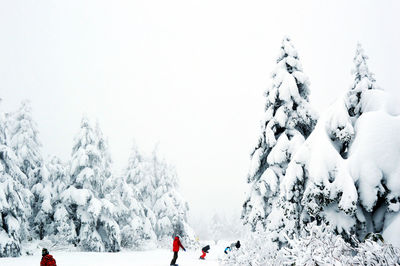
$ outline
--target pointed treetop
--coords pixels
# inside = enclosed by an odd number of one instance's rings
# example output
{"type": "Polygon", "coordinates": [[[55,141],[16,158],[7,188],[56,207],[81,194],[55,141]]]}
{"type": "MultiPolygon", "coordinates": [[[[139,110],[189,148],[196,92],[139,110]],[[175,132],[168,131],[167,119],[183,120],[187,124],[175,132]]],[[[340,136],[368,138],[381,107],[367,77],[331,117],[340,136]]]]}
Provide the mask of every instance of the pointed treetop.
{"type": "Polygon", "coordinates": [[[81,128],[85,127],[89,127],[90,123],[89,124],[89,119],[86,114],[84,114],[82,115],[81,124],[81,128]]]}
{"type": "Polygon", "coordinates": [[[294,47],[289,37],[284,37],[281,44],[280,53],[277,59],[277,63],[280,64],[282,60],[283,62],[281,66],[284,66],[286,69],[290,74],[296,70],[301,71],[302,69],[300,62],[297,60],[299,60],[297,51],[294,47]]]}
{"type": "Polygon", "coordinates": [[[279,55],[277,59],[277,65],[271,76],[272,78],[272,86],[266,91],[267,101],[267,110],[269,106],[268,102],[272,104],[276,107],[278,107],[283,103],[280,101],[286,102],[290,102],[294,101],[297,106],[303,99],[307,101],[310,93],[308,86],[309,86],[309,81],[307,76],[302,71],[302,66],[299,59],[298,54],[291,41],[287,36],[282,41],[279,55]]]}
{"type": "Polygon", "coordinates": [[[298,54],[292,43],[291,39],[287,36],[285,37],[284,37],[282,41],[281,48],[286,54],[288,56],[289,56],[293,57],[297,59],[298,58],[298,54]]]}
{"type": "Polygon", "coordinates": [[[32,111],[31,102],[28,100],[23,100],[21,103],[20,107],[18,109],[18,113],[23,114],[30,114],[32,111]]]}
{"type": "Polygon", "coordinates": [[[355,67],[351,72],[355,75],[354,80],[354,84],[352,88],[353,89],[362,89],[360,90],[369,89],[376,89],[375,82],[374,74],[373,73],[369,71],[367,63],[368,56],[366,56],[364,50],[359,42],[356,49],[356,53],[353,60],[355,67]],[[361,83],[364,78],[367,78],[369,82],[366,82],[363,87],[364,88],[358,88],[357,84],[361,83]]]}
{"type": "Polygon", "coordinates": [[[363,108],[361,99],[362,97],[362,93],[367,90],[378,89],[373,73],[369,71],[368,66],[366,62],[368,58],[365,54],[363,48],[359,42],[357,45],[356,53],[353,60],[355,66],[351,73],[354,75],[354,81],[347,95],[346,101],[346,105],[348,112],[351,117],[359,117],[363,112],[363,108]]]}

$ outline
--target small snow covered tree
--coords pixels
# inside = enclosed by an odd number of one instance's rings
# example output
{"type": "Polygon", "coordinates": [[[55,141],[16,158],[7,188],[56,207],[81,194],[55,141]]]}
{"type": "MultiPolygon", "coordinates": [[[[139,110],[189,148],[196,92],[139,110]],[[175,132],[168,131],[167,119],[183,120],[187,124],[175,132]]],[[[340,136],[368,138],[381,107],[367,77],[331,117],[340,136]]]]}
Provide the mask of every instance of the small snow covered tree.
{"type": "MultiPolygon", "coordinates": [[[[36,223],[40,225],[50,217],[52,224],[47,231],[45,229],[45,236],[47,236],[59,245],[76,244],[76,232],[74,223],[67,211],[68,207],[63,200],[62,195],[69,185],[69,176],[67,172],[66,166],[58,157],[54,156],[45,162],[45,167],[48,174],[46,175],[48,180],[51,184],[51,202],[52,210],[49,212],[42,207],[38,217],[35,218],[36,223]]],[[[47,193],[43,193],[42,200],[46,202],[47,193]]]]}
{"type": "Polygon", "coordinates": [[[133,146],[126,170],[124,175],[116,181],[116,187],[114,191],[118,194],[113,200],[119,202],[115,205],[119,207],[119,216],[118,221],[121,231],[121,246],[126,248],[141,249],[145,249],[147,246],[155,244],[156,236],[152,224],[155,224],[155,216],[150,210],[145,207],[142,201],[144,197],[140,195],[138,184],[140,184],[140,181],[145,179],[144,161],[135,144],[133,146]],[[152,219],[153,223],[149,220],[152,219]]]}
{"type": "Polygon", "coordinates": [[[223,217],[217,213],[215,213],[212,217],[210,221],[211,222],[209,226],[211,231],[210,236],[212,236],[213,237],[209,239],[213,239],[216,243],[221,240],[224,239],[225,235],[224,232],[227,225],[227,220],[223,217]]]}
{"type": "Polygon", "coordinates": [[[352,72],[354,76],[354,82],[350,89],[346,98],[346,105],[348,112],[351,117],[359,117],[363,113],[362,102],[361,100],[363,92],[369,90],[373,89],[377,89],[375,82],[374,75],[369,70],[366,62],[368,58],[365,54],[361,44],[357,44],[356,54],[353,60],[355,67],[352,72]]]}
{"type": "Polygon", "coordinates": [[[117,222],[118,218],[118,212],[115,204],[112,203],[112,194],[116,183],[118,182],[112,173],[112,161],[107,140],[104,135],[97,121],[95,130],[97,138],[97,148],[100,154],[100,164],[101,170],[99,174],[101,175],[100,180],[104,180],[104,184],[102,192],[99,196],[103,205],[101,213],[98,220],[98,230],[102,238],[106,251],[119,251],[121,239],[120,234],[120,229],[117,222]]]}
{"type": "Polygon", "coordinates": [[[71,185],[63,194],[63,201],[67,202],[67,211],[73,220],[79,240],[79,246],[88,251],[118,251],[120,240],[118,223],[114,220],[114,205],[104,198],[104,190],[107,183],[107,177],[103,174],[105,173],[104,166],[107,164],[103,162],[104,157],[102,152],[99,148],[99,137],[90,125],[88,120],[84,117],[81,123],[81,130],[75,138],[70,166],[71,185]]]}
{"type": "Polygon", "coordinates": [[[36,235],[38,235],[40,240],[46,237],[49,238],[59,245],[74,244],[76,240],[76,234],[73,221],[70,219],[61,195],[67,188],[69,184],[69,178],[67,174],[65,165],[55,155],[48,160],[44,161],[42,169],[42,181],[33,186],[32,191],[37,197],[36,200],[33,218],[33,229],[36,235]]]}
{"type": "Polygon", "coordinates": [[[142,156],[134,147],[131,155],[130,162],[130,166],[127,172],[127,183],[133,184],[137,193],[137,197],[138,201],[143,203],[144,211],[153,228],[160,245],[169,244],[171,239],[174,235],[180,235],[187,247],[195,244],[195,238],[193,230],[189,225],[187,221],[188,204],[179,193],[178,188],[178,178],[175,170],[163,160],[159,156],[155,148],[150,158],[142,156]]]}
{"type": "Polygon", "coordinates": [[[156,150],[154,149],[151,160],[151,174],[154,191],[153,200],[154,204],[152,209],[156,217],[157,221],[155,228],[155,232],[159,240],[168,239],[175,235],[179,235],[188,246],[195,245],[195,236],[193,230],[189,225],[187,221],[187,214],[189,210],[188,204],[181,195],[178,190],[178,178],[175,169],[159,157],[156,150]]]}
{"type": "Polygon", "coordinates": [[[11,115],[10,128],[10,140],[9,145],[14,151],[17,156],[19,165],[21,170],[28,178],[30,187],[37,183],[41,182],[41,174],[40,172],[43,160],[40,152],[41,144],[38,138],[38,132],[36,124],[32,118],[30,102],[24,101],[16,112],[11,115]]]}
{"type": "Polygon", "coordinates": [[[28,180],[25,174],[19,169],[19,159],[14,153],[14,151],[5,145],[5,134],[4,130],[5,126],[5,116],[1,112],[0,117],[0,174],[0,257],[17,256],[21,255],[21,241],[22,241],[28,238],[28,218],[31,214],[30,209],[30,202],[33,196],[27,188],[28,180]]]}
{"type": "Polygon", "coordinates": [[[279,192],[280,181],[285,174],[287,166],[297,149],[311,133],[316,123],[316,116],[309,105],[309,84],[308,79],[304,74],[296,51],[289,38],[284,38],[277,61],[277,65],[275,70],[272,74],[272,84],[265,94],[266,98],[265,113],[261,127],[261,133],[256,146],[251,154],[251,168],[246,181],[251,185],[250,192],[243,206],[242,218],[245,224],[250,224],[254,231],[258,222],[266,226],[267,218],[271,212],[274,205],[276,205],[279,192]]]}
{"type": "Polygon", "coordinates": [[[113,187],[113,184],[112,184],[114,180],[112,174],[112,162],[111,155],[109,151],[109,147],[107,139],[105,138],[98,121],[97,120],[95,130],[95,134],[97,138],[97,148],[99,151],[100,160],[101,166],[100,164],[101,169],[99,173],[102,177],[99,179],[107,181],[105,182],[102,190],[100,196],[103,197],[111,191],[113,187]]]}
{"type": "Polygon", "coordinates": [[[33,214],[32,219],[33,227],[33,231],[39,238],[41,240],[47,235],[53,235],[54,232],[53,227],[54,226],[53,221],[54,209],[52,204],[54,200],[55,194],[53,190],[53,180],[50,179],[49,173],[44,165],[41,172],[41,182],[36,184],[32,188],[32,192],[35,197],[35,201],[33,205],[33,214]]]}

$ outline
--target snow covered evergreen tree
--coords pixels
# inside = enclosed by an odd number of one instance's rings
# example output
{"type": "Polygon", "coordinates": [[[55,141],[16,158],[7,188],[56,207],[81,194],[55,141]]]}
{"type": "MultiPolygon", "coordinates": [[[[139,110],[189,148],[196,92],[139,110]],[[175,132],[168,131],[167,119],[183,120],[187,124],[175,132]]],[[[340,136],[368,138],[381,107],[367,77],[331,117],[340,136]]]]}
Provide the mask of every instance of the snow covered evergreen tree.
{"type": "MultiPolygon", "coordinates": [[[[395,150],[399,147],[399,143],[393,142],[391,146],[382,145],[382,141],[391,141],[391,134],[379,128],[397,127],[396,119],[388,116],[382,109],[383,104],[378,103],[382,98],[382,91],[376,89],[375,81],[366,64],[366,57],[359,45],[355,57],[354,84],[349,92],[344,97],[339,99],[323,114],[318,122],[314,131],[298,151],[288,167],[283,185],[281,199],[284,203],[284,219],[275,223],[285,226],[285,234],[289,235],[305,233],[304,229],[308,223],[315,221],[322,223],[329,224],[336,233],[342,235],[346,241],[354,242],[351,236],[356,235],[359,239],[363,238],[367,232],[382,232],[384,224],[389,225],[398,210],[400,205],[397,200],[393,200],[393,211],[389,206],[392,198],[388,197],[391,193],[395,198],[399,198],[398,185],[393,180],[399,177],[400,169],[392,158],[400,158],[395,150]],[[386,158],[384,164],[377,156],[386,158]]],[[[281,233],[279,241],[284,241],[281,233]]]]}
{"type": "Polygon", "coordinates": [[[189,225],[187,221],[188,204],[183,198],[178,191],[178,180],[177,175],[174,169],[159,157],[157,150],[155,149],[150,157],[143,156],[134,148],[131,155],[130,162],[130,167],[127,173],[127,182],[133,184],[136,189],[138,201],[143,203],[144,212],[151,224],[160,245],[168,244],[169,246],[171,238],[176,235],[180,235],[184,242],[187,246],[194,245],[195,241],[195,236],[193,230],[189,225]]]}
{"type": "Polygon", "coordinates": [[[28,218],[31,214],[30,209],[30,202],[33,196],[27,188],[28,184],[28,180],[25,174],[19,169],[19,158],[15,155],[13,150],[6,146],[5,127],[6,119],[4,114],[0,112],[0,198],[0,213],[1,217],[0,222],[0,257],[17,256],[21,255],[21,241],[22,241],[28,238],[28,218]]]}
{"type": "Polygon", "coordinates": [[[121,242],[120,229],[117,222],[119,218],[119,214],[116,206],[112,201],[112,193],[115,188],[117,181],[112,172],[112,161],[107,140],[104,135],[97,121],[95,130],[97,138],[97,148],[100,153],[101,170],[100,175],[101,175],[100,179],[104,181],[104,187],[100,196],[103,207],[98,222],[98,229],[101,234],[106,251],[119,251],[121,242]]]}
{"type": "Polygon", "coordinates": [[[242,218],[245,224],[250,224],[254,230],[259,222],[265,227],[267,222],[267,218],[272,210],[273,206],[277,204],[279,192],[280,181],[285,174],[287,166],[297,149],[311,133],[316,123],[316,116],[309,105],[309,83],[308,79],[304,74],[299,60],[298,55],[289,38],[284,38],[277,61],[277,65],[272,74],[272,86],[265,92],[266,101],[264,118],[261,127],[261,133],[256,146],[251,154],[251,168],[248,176],[247,181],[251,186],[249,194],[243,206],[242,218]]]}
{"type": "Polygon", "coordinates": [[[135,144],[133,145],[126,170],[122,178],[118,179],[116,183],[117,185],[115,191],[119,194],[115,198],[118,203],[120,215],[118,221],[121,231],[121,246],[128,248],[139,249],[143,249],[150,245],[154,245],[156,240],[156,236],[154,232],[153,225],[155,222],[155,217],[151,210],[146,207],[142,201],[145,197],[140,194],[146,191],[139,191],[140,187],[138,185],[142,180],[146,180],[144,167],[145,163],[135,144]]]}
{"type": "Polygon", "coordinates": [[[32,217],[33,231],[38,237],[41,241],[46,235],[53,235],[54,232],[53,227],[53,218],[54,214],[53,205],[55,194],[53,190],[53,180],[50,179],[49,173],[44,165],[41,172],[41,181],[33,186],[31,191],[34,195],[35,199],[33,204],[33,213],[32,217]]]}
{"type": "Polygon", "coordinates": [[[19,165],[22,172],[28,177],[29,185],[31,187],[35,184],[41,182],[41,173],[40,173],[43,160],[40,150],[41,146],[38,137],[38,133],[37,126],[32,117],[30,104],[28,101],[24,101],[16,112],[11,115],[10,128],[10,138],[9,145],[14,151],[17,156],[19,165]]]}
{"type": "Polygon", "coordinates": [[[68,207],[67,211],[74,222],[79,241],[79,246],[88,251],[118,251],[120,248],[120,234],[118,225],[114,218],[114,205],[108,200],[104,198],[104,186],[107,182],[104,167],[102,152],[99,148],[99,137],[90,125],[88,120],[84,117],[81,123],[81,130],[75,138],[70,165],[71,186],[63,193],[63,200],[68,203],[68,207]]]}
{"type": "Polygon", "coordinates": [[[187,214],[189,210],[188,202],[186,202],[178,191],[178,178],[175,169],[160,158],[156,150],[154,150],[151,159],[151,174],[154,191],[153,200],[154,204],[152,209],[156,217],[157,221],[155,228],[155,232],[159,240],[166,239],[171,239],[172,236],[179,235],[187,246],[195,245],[195,236],[193,230],[189,225],[187,221],[187,214]]]}
{"type": "Polygon", "coordinates": [[[373,89],[377,89],[375,82],[374,75],[369,70],[366,62],[368,58],[365,54],[363,49],[360,43],[359,43],[356,50],[356,54],[353,60],[355,67],[352,71],[354,75],[354,82],[346,98],[346,105],[348,112],[350,116],[358,118],[363,112],[362,103],[361,104],[362,92],[373,89]]]}
{"type": "MultiPolygon", "coordinates": [[[[31,227],[34,228],[33,233],[37,233],[36,237],[43,238],[43,221],[34,221],[39,214],[40,209],[38,208],[44,207],[46,211],[50,211],[49,206],[42,205],[43,195],[38,195],[43,191],[31,188],[37,185],[43,186],[42,182],[46,182],[46,180],[42,180],[43,176],[43,159],[40,151],[41,145],[38,138],[38,132],[36,124],[32,117],[31,107],[29,101],[23,101],[20,107],[16,112],[9,115],[8,124],[9,146],[12,148],[16,155],[18,160],[17,162],[20,169],[28,178],[27,188],[32,190],[34,196],[31,201],[32,217],[29,216],[31,227]]],[[[49,203],[49,201],[45,201],[45,203],[49,203]]],[[[41,219],[45,219],[43,215],[41,219]]]]}
{"type": "MultiPolygon", "coordinates": [[[[51,222],[51,226],[45,231],[44,235],[47,236],[59,245],[76,244],[76,234],[74,222],[70,217],[67,211],[68,207],[62,197],[63,193],[68,187],[70,182],[66,167],[66,166],[60,159],[54,156],[45,162],[46,171],[48,174],[46,175],[48,180],[51,185],[51,198],[50,202],[51,206],[51,211],[46,211],[46,208],[41,207],[40,215],[34,219],[38,222],[41,221],[44,225],[50,216],[51,222]]],[[[45,207],[47,204],[48,192],[43,189],[42,202],[46,202],[45,207]]]]}
{"type": "Polygon", "coordinates": [[[99,179],[104,180],[105,180],[104,186],[100,196],[103,197],[112,191],[114,179],[112,175],[112,162],[111,155],[109,151],[109,147],[107,139],[105,138],[101,129],[98,120],[96,123],[95,129],[95,133],[97,137],[97,149],[99,150],[100,154],[101,169],[99,173],[99,174],[103,176],[99,179]]]}

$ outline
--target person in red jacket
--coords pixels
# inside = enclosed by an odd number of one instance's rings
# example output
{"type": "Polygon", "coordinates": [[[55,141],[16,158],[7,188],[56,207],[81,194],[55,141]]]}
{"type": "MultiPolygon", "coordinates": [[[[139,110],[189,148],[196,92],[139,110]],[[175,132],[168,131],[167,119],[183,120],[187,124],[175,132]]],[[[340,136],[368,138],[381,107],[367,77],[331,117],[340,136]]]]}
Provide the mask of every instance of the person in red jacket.
{"type": "Polygon", "coordinates": [[[180,241],[179,236],[176,236],[173,242],[173,253],[174,251],[173,259],[171,261],[170,265],[176,265],[176,261],[178,257],[178,253],[180,248],[182,248],[185,252],[186,250],[182,245],[180,241]]]}
{"type": "Polygon", "coordinates": [[[46,248],[43,248],[42,251],[42,258],[40,264],[40,266],[56,266],[56,262],[52,255],[51,256],[46,248]]]}

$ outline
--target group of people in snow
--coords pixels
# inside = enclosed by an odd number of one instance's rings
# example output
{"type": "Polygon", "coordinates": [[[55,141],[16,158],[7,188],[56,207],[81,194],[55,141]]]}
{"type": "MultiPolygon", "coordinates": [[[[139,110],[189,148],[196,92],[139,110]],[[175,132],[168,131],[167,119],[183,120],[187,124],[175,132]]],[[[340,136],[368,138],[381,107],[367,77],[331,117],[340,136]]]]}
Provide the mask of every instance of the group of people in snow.
{"type": "MultiPolygon", "coordinates": [[[[173,254],[174,252],[173,258],[171,261],[170,266],[177,266],[176,262],[178,257],[178,253],[181,247],[184,251],[186,251],[181,242],[179,236],[175,236],[173,243],[173,254]]],[[[233,243],[229,246],[225,248],[224,253],[227,254],[231,251],[235,249],[239,249],[241,245],[239,239],[237,242],[233,243]]],[[[205,260],[206,255],[209,251],[211,246],[207,245],[202,248],[202,254],[199,259],[204,260],[205,260]]]]}

